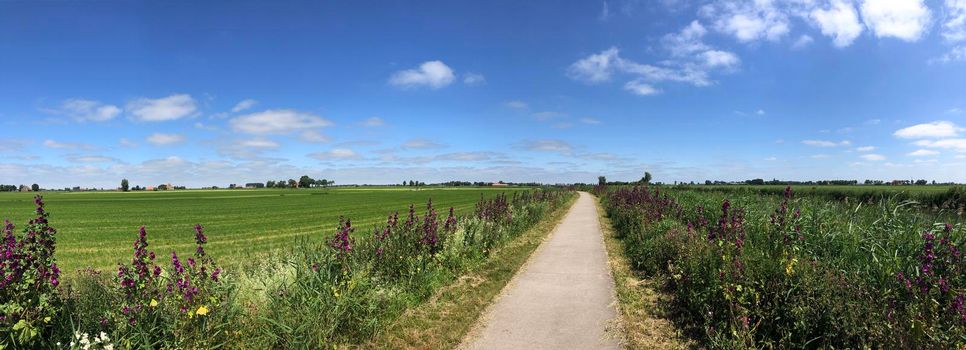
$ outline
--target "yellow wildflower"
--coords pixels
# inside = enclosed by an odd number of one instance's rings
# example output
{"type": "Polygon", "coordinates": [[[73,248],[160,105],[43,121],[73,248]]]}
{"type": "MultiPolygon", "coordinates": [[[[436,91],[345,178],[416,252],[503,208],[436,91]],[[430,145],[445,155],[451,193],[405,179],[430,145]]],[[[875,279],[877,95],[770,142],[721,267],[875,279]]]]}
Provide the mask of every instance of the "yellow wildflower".
{"type": "Polygon", "coordinates": [[[206,315],[209,311],[209,309],[205,306],[203,305],[198,308],[196,313],[200,316],[202,316],[206,315]]]}
{"type": "Polygon", "coordinates": [[[152,307],[157,307],[158,305],[158,301],[154,299],[151,299],[149,306],[152,307]]]}

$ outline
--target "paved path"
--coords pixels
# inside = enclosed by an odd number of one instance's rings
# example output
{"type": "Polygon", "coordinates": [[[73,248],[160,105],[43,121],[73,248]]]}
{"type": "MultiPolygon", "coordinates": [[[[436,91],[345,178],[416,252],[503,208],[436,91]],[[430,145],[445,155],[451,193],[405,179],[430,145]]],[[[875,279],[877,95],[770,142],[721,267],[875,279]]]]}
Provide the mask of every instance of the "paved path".
{"type": "Polygon", "coordinates": [[[606,328],[612,328],[616,318],[613,281],[609,273],[606,253],[593,197],[582,191],[576,202],[548,240],[539,247],[529,261],[505,288],[501,297],[488,309],[481,322],[460,347],[466,349],[618,349],[618,343],[613,333],[605,333],[606,328]]]}

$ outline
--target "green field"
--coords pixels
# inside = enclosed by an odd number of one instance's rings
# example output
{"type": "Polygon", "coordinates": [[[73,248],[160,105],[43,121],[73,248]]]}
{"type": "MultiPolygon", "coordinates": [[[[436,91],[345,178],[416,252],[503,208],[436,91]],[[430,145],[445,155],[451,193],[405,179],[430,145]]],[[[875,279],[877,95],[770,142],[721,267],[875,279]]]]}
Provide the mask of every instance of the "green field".
{"type": "MultiPolygon", "coordinates": [[[[367,235],[374,226],[384,222],[387,214],[393,211],[405,212],[412,202],[421,216],[429,197],[441,212],[453,205],[458,213],[470,213],[482,194],[488,197],[523,190],[518,188],[438,188],[417,190],[388,188],[373,188],[221,190],[197,190],[154,192],[42,192],[49,213],[51,226],[58,230],[57,261],[67,274],[82,268],[112,269],[120,261],[128,262],[139,225],[146,226],[151,248],[166,259],[173,249],[184,255],[192,252],[195,246],[193,225],[202,224],[209,239],[208,250],[225,263],[231,263],[278,248],[292,245],[300,237],[316,240],[329,239],[337,228],[340,215],[350,218],[357,229],[355,235],[367,235]]],[[[34,210],[33,196],[37,193],[0,193],[0,219],[9,219],[20,230],[30,218],[34,210]]]]}
{"type": "MultiPolygon", "coordinates": [[[[843,191],[862,192],[867,191],[890,192],[929,193],[938,193],[947,191],[954,186],[948,185],[907,185],[903,186],[881,185],[790,185],[795,192],[810,191],[814,191],[818,192],[827,191],[843,191]]],[[[695,187],[722,189],[746,188],[751,189],[784,190],[789,185],[695,185],[695,187]]]]}

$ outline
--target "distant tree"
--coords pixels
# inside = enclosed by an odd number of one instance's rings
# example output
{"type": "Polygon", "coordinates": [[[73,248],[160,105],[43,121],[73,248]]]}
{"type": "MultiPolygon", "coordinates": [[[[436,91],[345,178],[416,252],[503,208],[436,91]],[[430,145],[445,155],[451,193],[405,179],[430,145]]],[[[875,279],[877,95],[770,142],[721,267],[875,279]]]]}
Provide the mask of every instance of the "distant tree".
{"type": "Polygon", "coordinates": [[[921,179],[915,181],[915,185],[926,185],[928,184],[927,180],[921,179]]]}
{"type": "Polygon", "coordinates": [[[35,192],[37,191],[40,191],[40,188],[38,184],[34,183],[33,185],[32,183],[31,190],[35,192]]]}
{"type": "Polygon", "coordinates": [[[409,181],[409,186],[415,186],[415,182],[412,180],[409,181]]]}
{"type": "Polygon", "coordinates": [[[266,187],[269,188],[274,188],[276,186],[276,182],[271,180],[270,180],[266,182],[266,187]]]}
{"type": "Polygon", "coordinates": [[[299,182],[299,187],[306,188],[310,188],[314,184],[314,180],[310,177],[306,175],[304,175],[300,177],[299,182]]]}
{"type": "Polygon", "coordinates": [[[644,175],[641,181],[644,184],[648,184],[652,180],[652,176],[649,172],[645,171],[644,175]]]}
{"type": "Polygon", "coordinates": [[[298,184],[298,182],[297,181],[293,179],[289,179],[287,183],[289,188],[296,188],[298,184]]]}
{"type": "Polygon", "coordinates": [[[121,187],[120,185],[122,191],[125,192],[129,191],[129,181],[126,179],[122,179],[121,183],[121,187]]]}
{"type": "Polygon", "coordinates": [[[606,185],[607,181],[605,176],[599,176],[598,179],[598,185],[602,186],[606,185]]]}

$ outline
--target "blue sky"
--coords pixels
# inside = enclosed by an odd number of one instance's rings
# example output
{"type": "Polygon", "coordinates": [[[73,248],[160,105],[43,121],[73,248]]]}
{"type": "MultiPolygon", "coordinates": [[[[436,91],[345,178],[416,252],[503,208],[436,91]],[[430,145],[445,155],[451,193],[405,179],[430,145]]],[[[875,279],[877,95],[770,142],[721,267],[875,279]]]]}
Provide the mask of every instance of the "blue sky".
{"type": "Polygon", "coordinates": [[[344,183],[396,183],[411,179],[432,182],[452,180],[492,181],[593,182],[599,173],[618,180],[637,180],[646,169],[659,181],[741,180],[750,178],[811,179],[922,178],[966,183],[966,0],[898,0],[676,1],[633,1],[355,2],[349,3],[277,2],[0,1],[0,124],[7,133],[0,141],[0,183],[38,183],[47,187],[83,186],[114,187],[125,176],[137,185],[167,182],[197,187],[293,178],[303,174],[344,183]]]}

